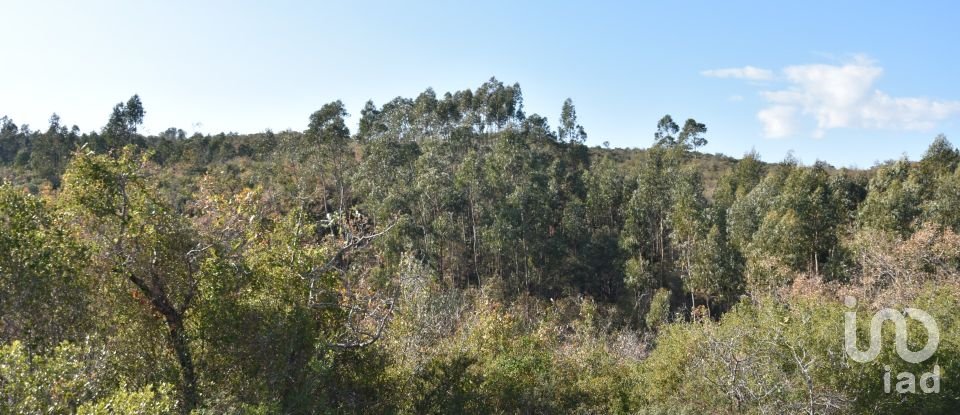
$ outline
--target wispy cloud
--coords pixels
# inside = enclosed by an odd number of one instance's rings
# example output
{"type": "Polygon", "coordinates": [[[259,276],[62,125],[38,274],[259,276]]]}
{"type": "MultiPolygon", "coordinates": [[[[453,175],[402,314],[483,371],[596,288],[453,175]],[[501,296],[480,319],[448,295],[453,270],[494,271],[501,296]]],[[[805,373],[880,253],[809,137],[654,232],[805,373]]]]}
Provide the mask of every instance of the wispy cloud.
{"type": "Polygon", "coordinates": [[[738,68],[728,68],[705,70],[701,72],[702,75],[707,77],[722,78],[728,78],[743,79],[757,81],[761,81],[772,80],[774,76],[772,71],[751,66],[745,66],[738,68]]]}
{"type": "Polygon", "coordinates": [[[764,90],[759,93],[767,102],[767,106],[758,112],[757,117],[763,125],[765,135],[772,138],[789,136],[800,132],[800,122],[806,116],[816,125],[811,134],[815,137],[821,137],[829,130],[839,128],[885,129],[902,130],[928,130],[936,127],[937,123],[960,114],[960,101],[950,100],[938,100],[920,97],[893,97],[877,89],[875,85],[883,73],[883,69],[868,57],[860,55],[840,65],[812,64],[788,66],[781,71],[786,84],[782,89],[764,90]]]}

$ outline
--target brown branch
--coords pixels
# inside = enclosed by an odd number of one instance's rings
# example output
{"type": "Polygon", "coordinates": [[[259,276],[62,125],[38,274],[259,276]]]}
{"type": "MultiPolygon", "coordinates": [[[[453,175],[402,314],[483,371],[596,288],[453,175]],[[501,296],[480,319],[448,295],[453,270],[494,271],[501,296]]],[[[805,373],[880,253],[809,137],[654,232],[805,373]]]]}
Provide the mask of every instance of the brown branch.
{"type": "Polygon", "coordinates": [[[330,344],[332,347],[347,350],[352,350],[366,347],[373,344],[380,339],[384,331],[387,322],[392,314],[392,311],[394,304],[392,300],[387,303],[387,308],[383,317],[378,322],[376,333],[366,333],[358,332],[363,336],[367,336],[367,340],[348,343],[344,342],[330,344]]]}

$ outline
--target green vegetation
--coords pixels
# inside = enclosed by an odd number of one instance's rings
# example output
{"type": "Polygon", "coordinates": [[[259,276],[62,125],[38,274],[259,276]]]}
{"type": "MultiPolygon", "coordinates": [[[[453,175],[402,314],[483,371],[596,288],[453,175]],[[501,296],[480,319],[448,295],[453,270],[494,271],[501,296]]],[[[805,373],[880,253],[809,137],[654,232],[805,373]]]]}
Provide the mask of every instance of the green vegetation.
{"type": "MultiPolygon", "coordinates": [[[[542,116],[524,114],[521,88],[492,79],[475,89],[437,95],[433,90],[362,109],[358,132],[351,134],[342,102],[328,103],[310,116],[308,130],[190,137],[176,127],[150,137],[137,133],[146,113],[138,96],[116,106],[102,131],[82,134],[53,116],[45,133],[0,120],[0,349],[0,414],[13,413],[906,413],[954,413],[960,396],[960,221],[960,153],[941,135],[918,163],[899,159],[867,171],[836,169],[820,161],[808,167],[791,158],[769,165],[752,152],[739,159],[695,152],[708,140],[707,125],[689,118],[681,127],[668,115],[652,126],[653,146],[645,151],[588,147],[572,101],[564,101],[556,130],[542,116]],[[844,354],[844,302],[844,295],[858,298],[862,345],[869,315],[883,307],[924,309],[937,319],[942,337],[934,359],[941,373],[939,394],[885,394],[883,373],[929,372],[935,362],[907,363],[894,354],[894,330],[884,330],[883,351],[875,362],[857,363],[844,354]]],[[[908,341],[914,351],[926,341],[922,326],[911,324],[908,341]]]]}

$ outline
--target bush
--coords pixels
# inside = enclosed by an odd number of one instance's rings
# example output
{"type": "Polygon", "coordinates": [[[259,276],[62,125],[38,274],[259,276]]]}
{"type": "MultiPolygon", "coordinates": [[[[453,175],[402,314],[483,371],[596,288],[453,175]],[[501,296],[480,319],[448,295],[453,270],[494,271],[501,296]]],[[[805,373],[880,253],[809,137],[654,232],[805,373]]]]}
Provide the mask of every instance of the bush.
{"type": "Polygon", "coordinates": [[[176,401],[172,385],[162,384],[157,387],[149,386],[138,391],[131,392],[124,389],[118,391],[106,398],[91,404],[82,404],[77,411],[77,415],[160,415],[176,413],[176,401]]]}
{"type": "Polygon", "coordinates": [[[670,315],[670,291],[665,288],[660,288],[655,292],[651,301],[650,307],[645,319],[647,327],[655,331],[668,322],[670,315]]]}

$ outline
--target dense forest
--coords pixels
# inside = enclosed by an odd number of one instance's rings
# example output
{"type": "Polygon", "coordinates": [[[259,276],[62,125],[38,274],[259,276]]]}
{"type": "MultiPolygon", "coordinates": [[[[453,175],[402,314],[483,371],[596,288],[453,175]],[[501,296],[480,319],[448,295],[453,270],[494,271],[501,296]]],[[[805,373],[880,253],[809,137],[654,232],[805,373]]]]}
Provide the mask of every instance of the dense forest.
{"type": "MultiPolygon", "coordinates": [[[[429,88],[418,96],[363,106],[356,131],[349,131],[345,106],[337,100],[310,114],[308,130],[190,136],[175,127],[153,136],[137,132],[148,113],[137,95],[116,105],[101,131],[84,133],[52,116],[48,127],[37,131],[3,117],[0,125],[0,413],[162,414],[166,413],[954,413],[960,399],[960,234],[960,152],[938,135],[920,160],[892,160],[865,170],[839,169],[822,162],[805,164],[789,155],[780,162],[764,162],[754,151],[737,158],[698,152],[709,137],[707,125],[694,119],[641,120],[646,150],[588,147],[572,101],[564,101],[555,127],[545,117],[525,113],[520,86],[491,79],[477,88],[439,95],[429,88]],[[858,298],[860,344],[866,344],[871,313],[886,307],[924,309],[940,324],[940,343],[934,360],[918,363],[903,362],[893,351],[894,331],[883,330],[883,350],[872,363],[853,362],[844,350],[844,296],[858,298]],[[937,364],[939,393],[886,393],[884,374],[930,372],[937,364]]],[[[928,340],[922,326],[911,323],[907,343],[916,351],[928,340]]]]}

